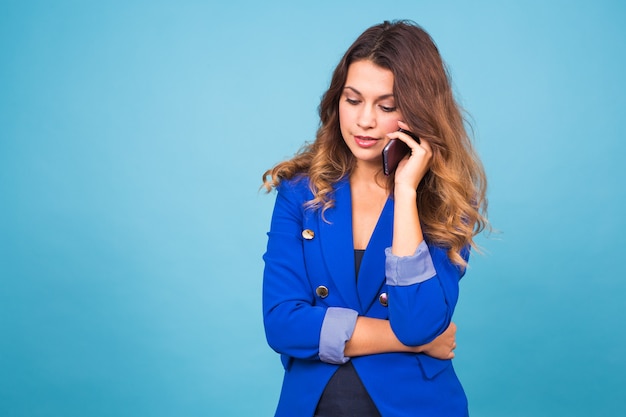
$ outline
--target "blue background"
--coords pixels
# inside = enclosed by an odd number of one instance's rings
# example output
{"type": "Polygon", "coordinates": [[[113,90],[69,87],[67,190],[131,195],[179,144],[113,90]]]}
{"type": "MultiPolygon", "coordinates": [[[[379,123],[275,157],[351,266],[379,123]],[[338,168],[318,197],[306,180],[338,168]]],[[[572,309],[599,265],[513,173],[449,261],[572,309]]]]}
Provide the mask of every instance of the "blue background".
{"type": "Polygon", "coordinates": [[[258,191],[262,172],[315,137],[317,104],[342,53],[364,29],[385,19],[410,18],[422,24],[433,36],[449,66],[461,104],[472,114],[476,141],[490,179],[490,218],[500,232],[480,240],[486,254],[473,257],[455,317],[459,325],[456,367],[468,394],[472,416],[614,416],[626,413],[626,359],[624,251],[626,244],[625,138],[626,8],[620,1],[416,1],[292,2],[110,1],[0,1],[0,416],[270,416],[279,395],[282,369],[277,355],[264,343],[260,302],[262,261],[273,198],[258,191]]]}

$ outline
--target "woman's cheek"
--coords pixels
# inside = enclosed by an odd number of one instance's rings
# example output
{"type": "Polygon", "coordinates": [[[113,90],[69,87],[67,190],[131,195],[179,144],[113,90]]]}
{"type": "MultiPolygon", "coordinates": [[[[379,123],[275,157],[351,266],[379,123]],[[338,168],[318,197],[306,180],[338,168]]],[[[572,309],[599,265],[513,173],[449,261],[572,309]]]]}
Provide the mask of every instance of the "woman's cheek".
{"type": "Polygon", "coordinates": [[[402,119],[396,116],[386,120],[384,124],[384,128],[386,133],[390,133],[398,130],[398,121],[402,120],[402,119]]]}

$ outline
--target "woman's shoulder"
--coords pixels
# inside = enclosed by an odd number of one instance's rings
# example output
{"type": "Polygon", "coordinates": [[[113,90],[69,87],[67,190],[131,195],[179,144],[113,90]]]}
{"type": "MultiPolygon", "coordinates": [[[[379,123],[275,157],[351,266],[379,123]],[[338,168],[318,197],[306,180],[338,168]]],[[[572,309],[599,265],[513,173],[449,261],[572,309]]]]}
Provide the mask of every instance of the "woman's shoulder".
{"type": "Polygon", "coordinates": [[[308,175],[304,173],[300,173],[293,176],[293,177],[286,179],[281,179],[277,187],[277,191],[296,191],[301,190],[308,189],[310,184],[310,179],[308,175]]]}
{"type": "Polygon", "coordinates": [[[288,179],[281,179],[279,183],[276,188],[279,194],[289,195],[293,195],[299,199],[306,200],[313,198],[311,189],[310,184],[310,177],[306,174],[298,174],[288,179]]]}
{"type": "MultiPolygon", "coordinates": [[[[281,179],[281,180],[276,188],[280,192],[287,192],[304,193],[312,196],[315,188],[308,174],[304,173],[299,173],[288,179],[281,179]]],[[[330,185],[334,191],[335,191],[349,184],[349,180],[345,177],[330,185]]]]}

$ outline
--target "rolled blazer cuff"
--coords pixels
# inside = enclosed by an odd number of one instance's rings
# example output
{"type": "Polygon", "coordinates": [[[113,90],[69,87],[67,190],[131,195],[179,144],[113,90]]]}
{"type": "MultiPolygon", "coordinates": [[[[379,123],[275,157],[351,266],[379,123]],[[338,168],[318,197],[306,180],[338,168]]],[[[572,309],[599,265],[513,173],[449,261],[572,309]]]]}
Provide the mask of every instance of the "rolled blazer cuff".
{"type": "Polygon", "coordinates": [[[344,355],[345,344],[351,338],[356,322],[358,314],[355,310],[339,307],[329,307],[326,312],[322,324],[320,336],[319,352],[320,360],[327,363],[338,364],[342,364],[348,362],[350,358],[344,355]]]}
{"type": "Polygon", "coordinates": [[[433,263],[428,246],[424,240],[417,247],[414,255],[401,257],[392,254],[391,248],[386,248],[385,252],[386,258],[385,273],[386,271],[386,281],[388,285],[399,286],[407,286],[423,282],[435,276],[436,272],[433,263]]]}

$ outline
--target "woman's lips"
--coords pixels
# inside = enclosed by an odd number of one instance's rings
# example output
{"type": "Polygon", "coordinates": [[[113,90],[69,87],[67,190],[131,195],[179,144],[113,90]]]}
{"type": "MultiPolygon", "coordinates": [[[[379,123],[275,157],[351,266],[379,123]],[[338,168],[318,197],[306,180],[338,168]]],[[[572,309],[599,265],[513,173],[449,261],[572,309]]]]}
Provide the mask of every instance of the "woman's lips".
{"type": "Polygon", "coordinates": [[[376,145],[378,141],[378,139],[372,137],[360,136],[354,136],[355,141],[359,147],[366,148],[368,148],[376,145]]]}

